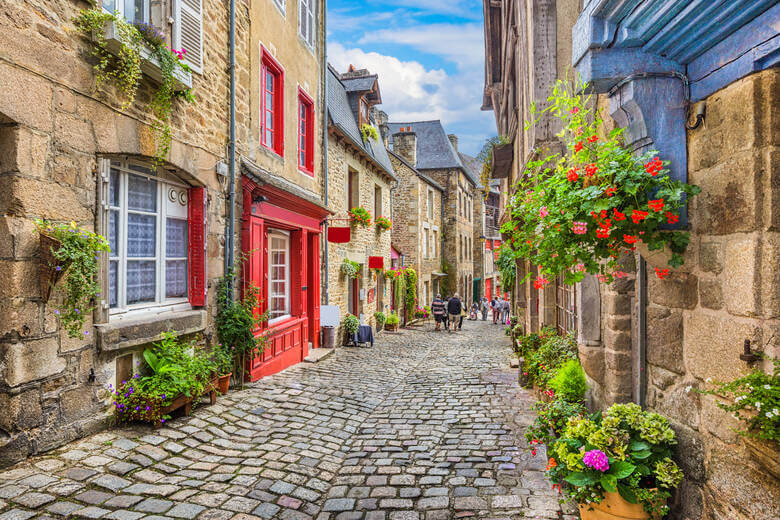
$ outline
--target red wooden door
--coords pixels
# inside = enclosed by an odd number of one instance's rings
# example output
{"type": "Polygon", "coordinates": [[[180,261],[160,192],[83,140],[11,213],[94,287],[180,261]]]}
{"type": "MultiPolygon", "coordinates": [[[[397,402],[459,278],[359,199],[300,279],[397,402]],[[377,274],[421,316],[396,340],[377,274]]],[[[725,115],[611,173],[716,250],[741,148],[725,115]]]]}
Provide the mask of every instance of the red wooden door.
{"type": "Polygon", "coordinates": [[[492,279],[489,278],[485,280],[485,293],[488,300],[492,300],[492,279]]]}

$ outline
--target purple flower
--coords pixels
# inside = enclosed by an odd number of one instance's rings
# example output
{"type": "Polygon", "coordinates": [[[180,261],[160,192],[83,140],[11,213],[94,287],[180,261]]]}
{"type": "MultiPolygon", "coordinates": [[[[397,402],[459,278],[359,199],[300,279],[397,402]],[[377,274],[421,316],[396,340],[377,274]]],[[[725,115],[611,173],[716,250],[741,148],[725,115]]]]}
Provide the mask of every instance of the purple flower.
{"type": "Polygon", "coordinates": [[[84,335],[86,336],[89,335],[89,331],[84,331],[84,335]]]}
{"type": "Polygon", "coordinates": [[[136,406],[135,410],[138,411],[140,410],[140,406],[136,406]]]}
{"type": "Polygon", "coordinates": [[[166,397],[166,395],[164,394],[162,394],[162,399],[165,399],[166,397]]]}
{"type": "Polygon", "coordinates": [[[147,411],[149,411],[150,410],[150,406],[148,406],[144,409],[147,411]]]}
{"type": "Polygon", "coordinates": [[[609,465],[608,458],[606,454],[599,450],[592,450],[585,453],[583,457],[583,463],[587,466],[602,472],[609,470],[609,465]]]}
{"type": "Polygon", "coordinates": [[[160,420],[162,421],[160,422],[165,423],[165,419],[164,418],[160,420]]]}
{"type": "Polygon", "coordinates": [[[75,314],[80,314],[80,312],[78,308],[76,308],[73,310],[77,313],[75,314]]]}
{"type": "Polygon", "coordinates": [[[59,315],[60,313],[60,311],[59,310],[55,310],[54,313],[55,315],[59,315]]]}
{"type": "Polygon", "coordinates": [[[60,266],[56,266],[55,269],[57,271],[61,271],[62,269],[62,267],[60,266]]]}

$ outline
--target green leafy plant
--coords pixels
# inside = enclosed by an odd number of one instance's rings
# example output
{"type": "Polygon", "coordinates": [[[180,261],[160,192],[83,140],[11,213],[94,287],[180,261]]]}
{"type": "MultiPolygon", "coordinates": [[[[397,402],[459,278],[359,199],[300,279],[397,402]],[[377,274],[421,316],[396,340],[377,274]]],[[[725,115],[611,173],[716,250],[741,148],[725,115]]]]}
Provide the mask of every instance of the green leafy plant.
{"type": "Polygon", "coordinates": [[[525,436],[528,443],[533,447],[543,443],[550,446],[555,442],[558,433],[562,431],[570,417],[581,416],[586,415],[587,411],[586,407],[580,402],[572,402],[558,398],[549,402],[537,401],[533,406],[536,416],[534,422],[526,431],[525,436]]]}
{"type": "Polygon", "coordinates": [[[372,140],[379,141],[379,135],[377,129],[372,125],[367,123],[363,123],[361,127],[361,135],[364,141],[372,140]]]}
{"type": "Polygon", "coordinates": [[[394,327],[395,326],[399,325],[400,321],[400,319],[398,315],[395,311],[393,311],[387,316],[386,323],[386,324],[394,327]]]}
{"type": "Polygon", "coordinates": [[[375,219],[375,223],[377,228],[380,232],[383,231],[387,231],[392,229],[392,222],[388,217],[380,216],[375,219]]]}
{"type": "Polygon", "coordinates": [[[490,181],[492,172],[493,150],[496,146],[504,145],[509,143],[509,140],[505,135],[492,137],[486,141],[476,158],[477,160],[482,166],[480,174],[480,181],[483,187],[485,200],[487,198],[490,192],[490,181]]]}
{"type": "Polygon", "coordinates": [[[569,360],[577,359],[577,345],[572,333],[566,336],[560,336],[555,333],[544,337],[538,349],[528,352],[525,358],[524,373],[537,385],[542,389],[547,391],[549,396],[553,396],[548,383],[558,371],[559,367],[569,360]]]}
{"type": "Polygon", "coordinates": [[[770,376],[757,367],[747,375],[729,382],[717,382],[713,383],[714,388],[699,392],[705,394],[726,396],[731,399],[732,403],[717,403],[720,408],[731,413],[745,425],[745,429],[737,431],[741,435],[780,443],[780,359],[773,359],[773,372],[770,376]]]}
{"type": "Polygon", "coordinates": [[[426,306],[420,307],[418,306],[414,311],[413,315],[415,319],[428,319],[431,315],[431,310],[430,306],[426,306]]]}
{"type": "Polygon", "coordinates": [[[227,347],[221,343],[218,343],[212,350],[212,359],[215,365],[216,369],[218,375],[223,376],[232,373],[234,363],[232,351],[227,347]]]}
{"type": "Polygon", "coordinates": [[[232,375],[243,385],[245,380],[245,370],[247,359],[253,359],[260,355],[266,347],[270,334],[259,332],[261,324],[267,321],[269,312],[259,313],[261,301],[259,288],[251,284],[246,285],[241,298],[233,298],[233,292],[239,279],[238,272],[239,266],[245,263],[247,255],[242,255],[233,267],[219,280],[216,291],[217,309],[215,320],[216,333],[222,346],[230,353],[233,361],[232,375]]]}
{"type": "Polygon", "coordinates": [[[376,321],[377,325],[377,328],[381,329],[384,325],[387,320],[387,317],[384,312],[378,311],[374,313],[374,317],[376,321]]]}
{"type": "Polygon", "coordinates": [[[418,277],[416,271],[412,268],[405,268],[405,275],[406,286],[405,299],[405,304],[407,312],[407,316],[412,315],[417,304],[417,285],[418,277]]]}
{"type": "Polygon", "coordinates": [[[561,486],[563,491],[581,504],[600,503],[606,492],[619,493],[628,503],[641,503],[648,513],[664,515],[669,511],[666,501],[683,479],[683,474],[671,458],[673,446],[677,443],[675,435],[667,419],[658,414],[644,411],[637,404],[615,404],[603,414],[599,412],[590,417],[576,416],[569,418],[567,424],[558,440],[553,445],[547,471],[551,480],[561,486]]]}
{"type": "MultiPolygon", "coordinates": [[[[700,192],[699,188],[670,178],[663,161],[650,152],[637,157],[622,139],[622,129],[617,129],[602,137],[604,126],[598,111],[588,108],[593,104],[590,96],[578,92],[587,92],[587,84],[557,81],[548,100],[548,107],[541,111],[531,110],[536,120],[528,123],[529,128],[545,113],[558,119],[563,128],[558,135],[565,143],[565,152],[551,154],[528,163],[508,204],[508,218],[501,231],[510,237],[509,244],[516,255],[542,267],[543,273],[533,283],[538,290],[563,273],[566,283],[580,282],[585,273],[595,274],[607,284],[626,275],[618,267],[619,254],[633,250],[638,242],[644,243],[650,251],[670,250],[669,266],[680,267],[689,241],[689,233],[667,228],[678,222],[687,200],[700,192]]],[[[669,269],[655,268],[660,279],[669,275],[669,269]]]]}
{"type": "Polygon", "coordinates": [[[359,328],[359,319],[355,316],[351,314],[347,314],[344,319],[343,323],[345,330],[350,337],[358,332],[359,328]]]}
{"type": "Polygon", "coordinates": [[[190,89],[177,90],[175,74],[179,70],[190,73],[190,68],[182,61],[187,49],[175,50],[167,49],[162,32],[152,25],[143,23],[131,24],[127,23],[122,16],[105,12],[99,4],[92,9],[84,10],[73,20],[76,27],[89,37],[92,43],[91,54],[97,60],[94,66],[97,86],[108,80],[116,82],[124,97],[122,111],[133,103],[142,77],[141,65],[143,58],[142,49],[147,48],[159,62],[162,79],[152,98],[151,108],[155,118],[154,126],[157,137],[156,162],[163,163],[170,149],[171,137],[170,117],[172,113],[174,100],[182,99],[188,102],[194,102],[194,97],[190,89]],[[116,56],[109,51],[104,33],[107,22],[113,22],[122,43],[116,56]]]}
{"type": "Polygon", "coordinates": [[[555,393],[556,397],[572,403],[579,402],[583,400],[588,387],[585,373],[578,359],[569,359],[562,364],[548,384],[548,385],[555,393]]]}
{"type": "Polygon", "coordinates": [[[499,253],[495,263],[500,275],[501,281],[501,286],[511,291],[515,288],[516,272],[516,262],[517,256],[511,247],[504,245],[499,249],[499,253]]]}
{"type": "Polygon", "coordinates": [[[369,227],[371,224],[372,218],[368,210],[361,206],[355,207],[349,210],[349,214],[351,218],[352,225],[359,225],[362,227],[369,227]]]}
{"type": "Polygon", "coordinates": [[[360,277],[360,273],[361,267],[358,263],[345,258],[342,263],[340,268],[340,272],[346,277],[350,279],[356,279],[360,277]]]}
{"type": "Polygon", "coordinates": [[[90,333],[84,329],[86,318],[94,309],[94,299],[100,295],[100,287],[97,280],[99,253],[110,250],[108,241],[100,235],[79,227],[73,221],[69,224],[56,224],[38,219],[34,222],[40,234],[50,237],[60,244],[56,250],[52,248],[51,253],[56,260],[56,265],[49,265],[50,268],[60,272],[64,271],[64,277],[62,286],[63,300],[55,311],[69,337],[74,338],[84,337],[90,333]]]}

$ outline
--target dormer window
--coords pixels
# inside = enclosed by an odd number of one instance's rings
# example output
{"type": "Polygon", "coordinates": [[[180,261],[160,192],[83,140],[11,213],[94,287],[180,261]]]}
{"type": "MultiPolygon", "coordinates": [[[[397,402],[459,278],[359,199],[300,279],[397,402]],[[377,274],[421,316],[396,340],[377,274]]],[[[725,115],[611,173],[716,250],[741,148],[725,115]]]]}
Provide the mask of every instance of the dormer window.
{"type": "Polygon", "coordinates": [[[367,102],[364,98],[360,98],[360,127],[364,124],[370,124],[369,119],[369,107],[367,102]]]}

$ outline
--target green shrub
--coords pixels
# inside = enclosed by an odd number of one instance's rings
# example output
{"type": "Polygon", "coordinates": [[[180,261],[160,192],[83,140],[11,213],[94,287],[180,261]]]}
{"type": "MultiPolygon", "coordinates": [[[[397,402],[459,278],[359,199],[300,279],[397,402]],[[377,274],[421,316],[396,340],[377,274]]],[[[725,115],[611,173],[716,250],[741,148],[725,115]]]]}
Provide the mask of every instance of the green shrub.
{"type": "Polygon", "coordinates": [[[558,370],[554,377],[550,380],[548,386],[556,392],[556,396],[571,403],[574,403],[582,401],[588,388],[585,373],[580,363],[577,359],[570,359],[563,364],[558,370]]]}
{"type": "Polygon", "coordinates": [[[388,325],[395,326],[399,324],[400,323],[400,319],[396,312],[394,311],[389,315],[387,316],[386,323],[388,325]]]}
{"type": "Polygon", "coordinates": [[[377,323],[377,328],[382,328],[387,319],[387,317],[383,312],[379,311],[378,311],[374,313],[374,317],[377,323]]]}
{"type": "Polygon", "coordinates": [[[543,388],[548,388],[548,383],[556,373],[559,367],[568,360],[573,359],[577,359],[577,346],[572,333],[566,336],[553,335],[549,336],[543,335],[540,347],[536,350],[531,352],[526,356],[524,356],[525,362],[524,370],[534,383],[543,388]]]}
{"type": "Polygon", "coordinates": [[[542,444],[552,446],[556,439],[556,433],[560,433],[566,425],[569,418],[576,416],[586,416],[587,410],[583,404],[579,402],[569,402],[561,398],[548,402],[539,401],[533,405],[537,415],[534,422],[528,429],[525,434],[526,439],[531,446],[542,444]]]}
{"type": "Polygon", "coordinates": [[[351,314],[347,314],[343,322],[346,332],[350,335],[357,333],[359,328],[359,319],[355,316],[351,314]]]}

